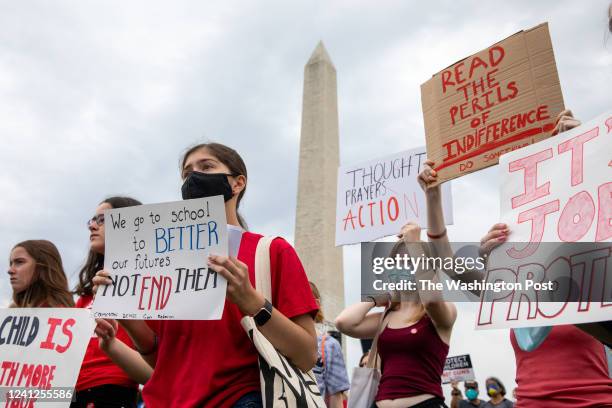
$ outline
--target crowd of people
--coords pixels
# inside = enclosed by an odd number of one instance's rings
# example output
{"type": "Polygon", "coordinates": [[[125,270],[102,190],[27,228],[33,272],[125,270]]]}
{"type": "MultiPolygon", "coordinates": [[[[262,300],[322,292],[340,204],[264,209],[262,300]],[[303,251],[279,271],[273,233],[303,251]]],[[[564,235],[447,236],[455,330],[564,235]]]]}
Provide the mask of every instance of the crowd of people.
{"type": "MultiPolygon", "coordinates": [[[[222,319],[212,321],[153,321],[98,319],[94,337],[90,340],[76,385],[76,398],[70,407],[81,408],[112,407],[136,407],[141,396],[145,407],[263,407],[257,351],[240,323],[243,316],[257,316],[263,309],[268,312],[266,318],[258,321],[258,328],[274,347],[296,367],[305,372],[314,368],[319,391],[328,407],[343,407],[353,391],[339,341],[322,328],[323,316],[319,291],[308,279],[296,251],[282,238],[273,239],[270,249],[270,261],[273,302],[254,289],[255,250],[262,235],[250,232],[238,209],[247,187],[247,169],[240,155],[230,147],[217,143],[207,143],[188,148],[181,161],[182,199],[200,198],[220,195],[224,196],[229,236],[229,256],[209,256],[208,267],[227,279],[227,294],[222,319]]],[[[376,365],[380,367],[381,377],[372,407],[382,408],[432,408],[447,407],[442,389],[442,374],[458,312],[456,306],[434,291],[414,290],[389,293],[349,306],[335,317],[335,325],[344,335],[361,339],[375,339],[376,353],[362,357],[359,366],[376,365]]],[[[464,382],[465,399],[458,384],[452,383],[450,408],[492,407],[505,408],[612,407],[612,386],[604,346],[612,344],[610,322],[600,324],[511,330],[509,334],[516,360],[516,388],[510,401],[503,383],[496,377],[488,377],[485,384],[487,401],[482,398],[477,381],[464,382]]],[[[70,290],[59,252],[53,243],[43,240],[30,240],[17,243],[10,252],[8,273],[13,293],[11,307],[29,308],[60,307],[91,308],[98,287],[113,284],[104,268],[105,228],[104,210],[141,205],[138,200],[128,197],[110,197],[99,203],[87,225],[90,231],[89,250],[74,289],[70,290]]],[[[431,246],[422,246],[420,227],[412,222],[403,227],[391,255],[430,250],[441,256],[452,255],[442,212],[442,199],[433,162],[427,161],[418,178],[426,196],[428,224],[427,236],[431,246]]],[[[482,237],[480,252],[486,254],[509,238],[512,232],[506,224],[496,224],[482,237]]],[[[559,115],[553,135],[580,125],[568,110],[559,115]]],[[[454,272],[420,270],[417,278],[435,280],[454,272]]]]}
{"type": "MultiPolygon", "coordinates": [[[[228,280],[227,297],[222,319],[214,321],[151,321],[98,319],[95,334],[87,348],[76,386],[76,399],[72,407],[136,407],[141,384],[143,404],[148,407],[262,407],[257,352],[239,323],[244,315],[254,316],[269,303],[253,286],[255,249],[261,235],[249,232],[237,209],[247,187],[247,171],[240,154],[228,147],[214,142],[191,147],[184,155],[181,166],[183,199],[224,195],[229,235],[230,257],[210,256],[207,265],[228,280]]],[[[365,339],[377,338],[377,353],[382,373],[374,405],[380,408],[411,407],[445,407],[441,377],[457,315],[457,308],[436,292],[415,290],[389,293],[348,307],[335,319],[336,328],[347,336],[365,339]],[[375,307],[384,308],[383,312],[371,312],[375,307]]],[[[319,290],[308,279],[295,250],[282,238],[272,241],[270,256],[274,300],[269,318],[259,328],[273,346],[303,372],[314,368],[320,392],[328,407],[343,407],[351,390],[340,343],[316,324],[324,321],[319,290]]],[[[607,337],[590,334],[589,328],[570,326],[552,327],[537,347],[524,346],[513,329],[510,334],[517,362],[517,399],[519,407],[612,407],[612,381],[609,376],[604,348],[607,337]]],[[[23,241],[15,245],[10,254],[9,278],[13,291],[12,307],[71,307],[90,308],[99,286],[113,284],[104,268],[105,234],[104,210],[140,205],[140,201],[127,197],[110,197],[100,203],[87,223],[90,233],[89,251],[75,288],[70,291],[59,252],[51,242],[42,240],[23,241]]],[[[422,246],[420,228],[412,222],[404,226],[390,255],[429,250],[443,256],[451,251],[442,211],[442,199],[433,162],[427,161],[418,179],[426,194],[430,247],[422,246]]],[[[453,383],[451,407],[512,407],[503,383],[491,376],[486,383],[487,402],[479,397],[478,382],[465,382],[465,400],[457,386],[453,383]]],[[[505,225],[497,224],[481,239],[481,253],[487,253],[506,240],[511,233],[505,225]]],[[[562,112],[556,127],[567,127],[569,121],[577,125],[570,112],[562,112]]],[[[439,271],[419,270],[416,279],[439,279],[439,271]]],[[[368,363],[367,355],[359,365],[368,363]]]]}

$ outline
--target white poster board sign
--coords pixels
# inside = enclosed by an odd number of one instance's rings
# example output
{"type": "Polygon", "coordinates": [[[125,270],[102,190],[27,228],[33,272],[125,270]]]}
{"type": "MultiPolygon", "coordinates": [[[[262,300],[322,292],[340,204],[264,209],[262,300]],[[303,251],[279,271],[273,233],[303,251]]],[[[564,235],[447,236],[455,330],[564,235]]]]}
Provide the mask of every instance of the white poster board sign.
{"type": "Polygon", "coordinates": [[[0,385],[2,392],[2,406],[13,407],[48,407],[52,408],[69,407],[84,355],[95,325],[89,310],[76,308],[13,308],[0,310],[0,385]]]}
{"type": "Polygon", "coordinates": [[[447,384],[453,382],[459,382],[471,380],[475,380],[475,376],[470,356],[471,355],[467,354],[466,355],[462,355],[447,357],[442,376],[442,383],[447,384]]]}
{"type": "MultiPolygon", "coordinates": [[[[337,204],[336,219],[336,246],[364,242],[399,233],[401,227],[411,220],[422,226],[427,226],[427,220],[425,195],[418,183],[417,178],[426,159],[425,147],[401,152],[377,159],[352,165],[340,166],[338,172],[337,204]]],[[[451,189],[450,183],[445,183],[442,187],[444,216],[447,224],[453,224],[451,189]]]]}
{"type": "Polygon", "coordinates": [[[482,299],[476,326],[482,328],[535,327],[610,320],[612,311],[612,251],[609,244],[612,240],[612,111],[579,127],[533,145],[528,146],[501,157],[500,166],[502,222],[507,223],[511,231],[508,242],[493,251],[489,263],[496,266],[489,269],[486,282],[494,282],[498,279],[522,281],[526,277],[536,282],[554,281],[558,283],[561,275],[574,286],[562,285],[550,292],[558,301],[546,301],[546,292],[523,288],[498,293],[491,299],[482,299]],[[549,249],[552,241],[562,256],[549,249]],[[591,249],[584,250],[585,243],[593,243],[591,249]],[[560,291],[569,288],[566,296],[560,291]]]}
{"type": "Polygon", "coordinates": [[[222,317],[227,281],[207,266],[208,254],[227,255],[228,249],[227,226],[223,196],[115,209],[105,211],[105,270],[109,272],[114,284],[101,287],[96,296],[93,306],[94,316],[121,319],[164,320],[168,319],[189,320],[216,320],[222,317]]]}

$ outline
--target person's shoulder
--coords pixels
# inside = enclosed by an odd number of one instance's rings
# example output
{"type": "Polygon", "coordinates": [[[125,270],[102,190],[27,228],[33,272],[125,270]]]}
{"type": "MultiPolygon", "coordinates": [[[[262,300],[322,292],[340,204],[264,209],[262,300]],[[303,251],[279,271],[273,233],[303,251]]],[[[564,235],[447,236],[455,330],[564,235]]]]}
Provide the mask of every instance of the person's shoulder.
{"type": "MultiPolygon", "coordinates": [[[[286,249],[293,249],[292,245],[287,242],[283,237],[278,236],[270,235],[273,239],[270,246],[271,251],[283,251],[286,249]]],[[[259,242],[259,240],[265,237],[264,235],[249,231],[244,231],[242,239],[252,242],[255,244],[259,242]]]]}
{"type": "Polygon", "coordinates": [[[294,250],[293,246],[282,237],[278,236],[276,236],[273,240],[271,244],[271,249],[273,249],[277,251],[282,252],[286,250],[294,250]]]}

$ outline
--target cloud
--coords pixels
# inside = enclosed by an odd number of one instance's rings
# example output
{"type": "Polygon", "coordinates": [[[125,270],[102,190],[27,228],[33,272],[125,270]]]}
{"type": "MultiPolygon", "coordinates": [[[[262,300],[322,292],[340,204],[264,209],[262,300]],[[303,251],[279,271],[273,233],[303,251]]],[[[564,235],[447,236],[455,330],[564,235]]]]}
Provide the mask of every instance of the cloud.
{"type": "MultiPolygon", "coordinates": [[[[311,2],[262,1],[250,3],[230,1],[219,3],[183,1],[170,4],[163,2],[8,2],[0,6],[0,116],[1,149],[0,252],[7,258],[11,247],[24,238],[48,238],[59,246],[72,281],[86,255],[88,234],[84,225],[100,201],[108,195],[127,194],[149,203],[179,199],[178,157],[187,145],[209,139],[232,145],[245,157],[249,171],[249,186],[242,210],[253,230],[292,238],[295,214],[303,67],[318,41],[323,39],[338,72],[341,161],[348,164],[424,144],[419,85],[440,69],[519,30],[549,20],[566,105],[573,108],[579,117],[588,119],[611,107],[611,47],[605,36],[607,1],[598,0],[587,7],[575,1],[462,2],[450,1],[411,2],[325,1],[311,2]]],[[[448,232],[457,240],[478,240],[499,217],[495,168],[453,181],[456,224],[448,232]]],[[[458,352],[484,350],[477,364],[482,364],[494,350],[475,335],[478,345],[463,343],[458,337],[471,335],[469,330],[454,338],[458,352]]],[[[503,381],[513,379],[512,353],[505,342],[497,347],[503,381]]],[[[11,294],[6,280],[0,280],[0,300],[5,304],[11,294]]],[[[355,250],[345,249],[345,265],[349,272],[355,250]]],[[[347,301],[354,301],[356,291],[347,285],[347,301]]]]}

